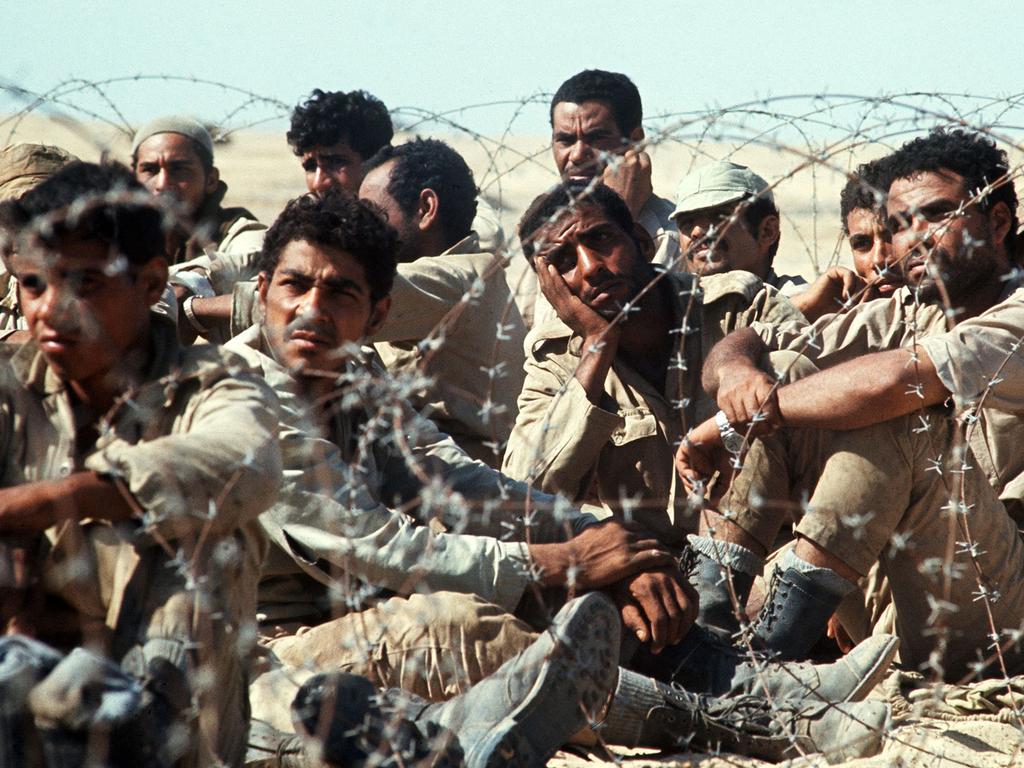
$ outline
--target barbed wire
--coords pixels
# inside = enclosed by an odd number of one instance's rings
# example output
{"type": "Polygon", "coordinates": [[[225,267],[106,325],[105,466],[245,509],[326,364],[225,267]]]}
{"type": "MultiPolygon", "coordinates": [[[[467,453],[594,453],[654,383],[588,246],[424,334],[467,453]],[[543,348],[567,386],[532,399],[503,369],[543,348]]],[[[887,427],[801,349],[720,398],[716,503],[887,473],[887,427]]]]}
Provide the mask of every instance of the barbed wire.
{"type": "MultiPolygon", "coordinates": [[[[635,148],[653,154],[657,187],[671,166],[677,180],[705,161],[738,158],[769,179],[785,223],[786,262],[813,276],[844,259],[838,217],[838,189],[858,163],[893,150],[903,141],[937,126],[962,126],[990,137],[1011,154],[1011,181],[1021,176],[1024,135],[1024,92],[1000,96],[962,93],[910,92],[874,95],[811,93],[768,97],[708,109],[658,112],[647,120],[648,134],[635,148]]],[[[386,379],[358,377],[339,389],[338,402],[368,405],[367,429],[360,434],[345,486],[351,510],[367,502],[360,495],[363,471],[383,444],[391,444],[423,491],[394,506],[420,523],[454,533],[492,528],[502,541],[534,542],[533,523],[549,513],[567,536],[573,532],[564,500],[550,508],[528,496],[518,500],[504,487],[496,498],[471,498],[416,452],[418,424],[406,401],[430,386],[430,374],[445,375],[432,364],[454,330],[480,300],[480,285],[474,285],[423,341],[418,369],[386,379]]],[[[100,155],[131,138],[133,126],[123,89],[155,86],[213,90],[229,98],[213,131],[219,153],[231,152],[230,139],[283,120],[293,106],[275,98],[213,80],[169,75],[137,75],[93,81],[70,79],[37,93],[8,82],[0,87],[14,107],[0,123],[3,144],[27,141],[49,142],[55,125],[100,155]]],[[[938,563],[918,563],[939,573],[942,597],[921,633],[934,633],[941,639],[924,670],[936,702],[942,700],[945,683],[970,684],[972,675],[948,681],[942,652],[951,632],[953,581],[970,578],[987,613],[990,644],[985,662],[995,663],[1008,700],[1017,701],[1024,686],[1004,657],[1024,636],[1024,616],[1017,627],[998,626],[991,607],[1003,596],[993,593],[971,517],[971,472],[981,472],[967,460],[990,392],[1011,357],[1019,353],[1023,336],[991,373],[989,386],[961,418],[947,443],[934,427],[945,415],[923,411],[915,415],[946,452],[934,458],[949,504],[949,528],[938,563]]],[[[519,99],[492,100],[441,112],[405,105],[391,111],[396,124],[407,133],[433,134],[448,140],[467,155],[482,193],[495,202],[503,224],[509,229],[526,203],[558,177],[548,156],[546,111],[551,94],[538,93],[519,99]],[[502,130],[491,132],[474,127],[474,117],[506,108],[502,130]],[[539,114],[544,122],[523,124],[539,114]]],[[[342,620],[351,615],[348,653],[367,662],[366,671],[380,683],[395,682],[377,655],[380,631],[357,611],[380,594],[333,562],[323,583],[333,612],[342,620]]],[[[467,688],[480,674],[465,657],[439,663],[422,655],[408,657],[399,678],[442,678],[418,692],[439,698],[467,688]]],[[[506,275],[512,290],[503,309],[502,324],[531,301],[535,281],[518,244],[512,239],[479,277],[483,283],[506,275]]],[[[491,387],[476,395],[491,431],[485,436],[500,452],[515,424],[515,416],[495,408],[493,382],[509,375],[497,340],[486,364],[491,387]]],[[[211,533],[207,525],[188,547],[161,539],[160,546],[192,584],[210,589],[203,559],[211,533]]],[[[123,200],[142,203],[138,196],[115,194],[77,204],[20,233],[17,248],[23,251],[56,220],[79,217],[92,206],[123,200]]],[[[629,517],[643,520],[637,509],[669,509],[672,497],[597,499],[581,494],[577,501],[599,502],[629,517]]],[[[681,360],[699,308],[700,280],[687,297],[677,328],[681,360]]],[[[548,439],[565,427],[552,420],[553,404],[535,435],[533,464],[544,465],[548,439]]],[[[856,308],[866,289],[860,289],[796,348],[809,353],[819,333],[856,308]]],[[[669,279],[661,272],[611,320],[610,329],[628,322],[632,305],[669,279]]],[[[943,748],[914,742],[894,725],[887,736],[911,749],[940,759],[943,748]]],[[[365,536],[360,520],[338,520],[331,533],[354,542],[365,536]]],[[[408,572],[398,591],[407,595],[423,587],[425,566],[408,572]]],[[[163,208],[163,227],[169,232],[187,225],[179,210],[163,208]]],[[[196,632],[210,644],[211,615],[198,610],[196,632]]],[[[537,589],[535,596],[549,618],[559,600],[537,589]]],[[[956,310],[938,274],[943,314],[952,319],[956,310]]],[[[681,401],[674,404],[682,437],[692,425],[681,401]]],[[[1016,730],[1024,732],[1024,709],[1018,704],[1007,716],[1016,730]]],[[[810,511],[807,500],[773,499],[804,515],[810,511]]],[[[299,168],[279,136],[280,162],[299,168]]],[[[674,369],[680,393],[686,390],[686,364],[674,369]]],[[[258,192],[232,180],[232,190],[239,198],[258,192]]],[[[550,396],[554,404],[568,395],[570,380],[550,396]]],[[[289,670],[295,683],[315,668],[289,670]]],[[[989,190],[977,190],[966,206],[981,202],[989,190]]],[[[915,326],[907,332],[910,347],[920,340],[915,326]]],[[[255,637],[256,629],[238,628],[239,638],[255,637]]],[[[538,473],[529,474],[528,486],[543,485],[538,473]]],[[[225,497],[237,478],[225,478],[225,497]]],[[[212,502],[211,516],[224,501],[222,497],[212,502]]],[[[1013,744],[1010,760],[1019,756],[1020,744],[1013,744]]],[[[790,371],[782,370],[777,387],[783,385],[790,371]]],[[[421,554],[426,563],[435,552],[429,548],[421,554]]],[[[119,419],[113,415],[104,422],[110,429],[119,419]]],[[[324,477],[324,495],[334,494],[324,477]]],[[[900,534],[913,540],[913,528],[900,534]]]]}

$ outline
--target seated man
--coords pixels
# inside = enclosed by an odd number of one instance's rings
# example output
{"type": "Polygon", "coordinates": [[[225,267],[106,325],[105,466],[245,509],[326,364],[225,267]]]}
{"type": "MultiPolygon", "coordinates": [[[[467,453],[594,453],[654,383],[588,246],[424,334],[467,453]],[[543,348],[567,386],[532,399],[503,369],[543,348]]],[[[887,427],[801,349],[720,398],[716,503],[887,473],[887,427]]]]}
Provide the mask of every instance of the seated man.
{"type": "Polygon", "coordinates": [[[623,199],[634,218],[657,243],[675,228],[671,218],[672,202],[654,194],[651,182],[651,158],[638,146],[644,139],[642,103],[638,89],[626,75],[600,70],[584,70],[571,77],[560,85],[552,99],[549,114],[552,133],[552,149],[556,167],[564,182],[589,182],[598,177],[623,199]]]}
{"type": "Polygon", "coordinates": [[[153,120],[138,130],[133,141],[131,159],[136,178],[154,194],[165,196],[174,201],[175,225],[167,232],[167,251],[172,274],[173,302],[169,291],[163,302],[171,306],[168,313],[178,321],[180,340],[189,344],[199,335],[211,341],[224,341],[228,338],[224,330],[204,321],[195,304],[199,297],[211,297],[226,288],[215,275],[237,261],[244,262],[260,251],[265,228],[247,208],[222,206],[227,190],[214,163],[213,140],[206,128],[190,117],[168,116],[153,120]]]}
{"type": "Polygon", "coordinates": [[[714,403],[703,394],[698,373],[708,350],[728,332],[757,320],[779,322],[801,318],[788,302],[752,275],[739,272],[705,278],[698,289],[693,275],[675,272],[658,274],[649,262],[654,244],[617,195],[607,187],[576,183],[557,187],[537,198],[521,220],[519,235],[544,293],[559,317],[532,330],[526,341],[526,380],[519,402],[519,413],[503,463],[505,473],[619,517],[634,518],[668,544],[681,544],[697,524],[672,464],[675,447],[688,428],[714,412],[714,403]]]}
{"type": "Polygon", "coordinates": [[[170,264],[175,265],[191,260],[208,252],[242,255],[259,251],[265,227],[247,209],[239,207],[224,208],[222,204],[228,189],[214,163],[213,140],[206,128],[191,118],[180,116],[168,116],[156,119],[144,125],[136,132],[131,149],[132,168],[138,180],[153,194],[171,196],[179,206],[179,223],[168,235],[168,256],[170,264]]]}
{"type": "Polygon", "coordinates": [[[364,165],[366,174],[358,194],[381,207],[399,236],[399,268],[388,318],[372,339],[390,373],[427,376],[434,381],[412,398],[413,405],[430,418],[469,455],[498,467],[516,415],[516,402],[523,383],[523,343],[527,330],[510,293],[502,260],[482,251],[471,228],[476,208],[476,189],[471,171],[459,154],[439,140],[418,138],[397,147],[386,146],[364,165]]]}
{"type": "MultiPolygon", "coordinates": [[[[711,559],[729,559],[739,606],[777,525],[804,488],[811,494],[797,527],[798,545],[782,562],[778,584],[752,631],[760,645],[797,657],[815,641],[841,598],[876,561],[890,579],[904,663],[929,666],[952,680],[977,663],[978,653],[991,663],[992,638],[1016,631],[1024,598],[1020,577],[1024,556],[1014,522],[998,495],[1018,510],[1024,470],[1018,447],[1024,437],[1015,387],[1021,297],[1012,280],[1017,203],[1006,155],[985,137],[957,130],[936,132],[908,143],[883,163],[893,255],[909,285],[889,299],[870,302],[836,318],[825,318],[801,336],[768,330],[769,348],[750,330],[726,339],[708,358],[705,384],[717,394],[724,413],[696,428],[679,453],[680,471],[691,477],[711,469],[705,451],[727,436],[734,450],[744,441],[729,425],[748,425],[763,408],[759,422],[788,428],[756,442],[713,519],[714,540],[697,545],[711,559]],[[767,348],[802,350],[827,369],[775,390],[775,378],[756,370],[767,348]],[[943,403],[952,393],[959,417],[956,423],[938,408],[916,415],[914,411],[943,403]],[[947,319],[959,321],[945,332],[947,319]]],[[[702,607],[733,605],[707,577],[702,586],[702,607]]],[[[1020,651],[1008,642],[1000,661],[1019,666],[1020,651]]]]}
{"type": "MultiPolygon", "coordinates": [[[[634,219],[654,241],[657,262],[675,262],[678,258],[679,244],[671,214],[672,202],[653,193],[651,159],[642,146],[644,139],[642,99],[636,85],[624,74],[594,69],[579,72],[561,84],[552,99],[549,112],[552,136],[552,153],[556,168],[564,183],[603,183],[622,198],[634,219]]],[[[516,282],[514,288],[529,327],[539,326],[555,318],[554,312],[539,288],[532,266],[516,282]]]]}
{"type": "MultiPolygon", "coordinates": [[[[394,136],[392,121],[386,106],[378,99],[365,91],[327,92],[316,88],[309,97],[293,109],[286,138],[304,173],[306,186],[311,194],[319,195],[335,187],[356,196],[363,178],[365,162],[382,149],[389,146],[394,136]]],[[[256,320],[250,314],[255,308],[251,283],[258,272],[258,250],[253,252],[198,259],[190,263],[185,274],[178,272],[171,278],[181,301],[188,295],[194,295],[188,306],[194,327],[214,328],[217,340],[225,340],[249,327],[256,320]]],[[[495,253],[504,246],[504,235],[497,215],[481,197],[472,227],[481,243],[481,251],[495,253]]]]}
{"type": "MultiPolygon", "coordinates": [[[[278,501],[260,519],[273,544],[260,585],[261,612],[276,666],[255,680],[251,691],[254,716],[278,731],[291,731],[290,704],[300,683],[318,670],[356,672],[381,685],[399,686],[432,700],[448,699],[486,677],[537,640],[535,630],[511,613],[538,587],[574,586],[581,590],[616,584],[614,594],[626,626],[655,652],[682,639],[693,611],[681,575],[655,541],[639,539],[614,522],[601,524],[470,459],[402,398],[405,387],[367,369],[356,345],[385,323],[394,268],[395,235],[369,204],[329,192],[321,198],[305,197],[292,201],[267,233],[258,290],[265,321],[228,344],[261,370],[281,396],[285,483],[278,501]]],[[[664,676],[695,666],[706,681],[712,668],[722,673],[700,690],[770,693],[787,702],[782,709],[816,734],[825,712],[797,717],[813,688],[813,704],[858,700],[895,649],[887,640],[860,650],[840,669],[790,669],[764,673],[773,681],[761,688],[761,669],[741,668],[744,657],[720,651],[712,661],[665,663],[664,676]]],[[[681,733],[649,711],[683,713],[703,735],[730,720],[727,703],[668,694],[670,689],[636,673],[620,670],[616,695],[607,718],[607,739],[668,745],[677,743],[681,733]]],[[[768,718],[770,706],[761,698],[747,715],[768,718]]],[[[876,723],[883,713],[870,707],[858,715],[876,723]]],[[[773,749],[787,749],[790,743],[775,738],[773,749]]]]}
{"type": "Polygon", "coordinates": [[[743,269],[788,296],[801,292],[807,282],[798,276],[776,274],[772,265],[780,243],[780,218],[771,189],[765,180],[745,166],[723,161],[699,167],[679,181],[672,217],[679,231],[682,266],[689,272],[703,276],[743,269]]]}
{"type": "MultiPolygon", "coordinates": [[[[749,271],[785,295],[807,319],[812,321],[826,313],[835,311],[852,298],[866,299],[864,282],[848,269],[836,266],[828,270],[810,285],[800,276],[778,275],[772,266],[780,243],[780,218],[771,189],[766,181],[747,167],[724,161],[709,164],[693,171],[680,181],[673,217],[678,227],[682,258],[681,269],[703,276],[737,270],[749,271]]],[[[678,265],[659,259],[665,266],[672,268],[678,265]]]]}
{"type": "Polygon", "coordinates": [[[888,190],[879,188],[885,183],[881,176],[883,159],[859,165],[856,173],[851,175],[840,196],[840,215],[843,233],[847,237],[854,264],[854,271],[870,288],[865,299],[887,298],[904,283],[899,269],[892,263],[890,238],[885,228],[885,195],[888,190]]]}
{"type": "MultiPolygon", "coordinates": [[[[140,683],[149,702],[138,726],[155,728],[146,765],[239,763],[246,745],[249,636],[254,635],[255,585],[264,548],[256,517],[273,499],[280,483],[276,398],[263,381],[251,375],[240,359],[211,348],[180,349],[172,325],[150,311],[168,277],[161,214],[126,167],[73,163],[1,209],[5,229],[19,233],[9,266],[19,283],[21,304],[33,340],[3,349],[4,386],[0,400],[0,441],[5,446],[0,495],[0,557],[15,564],[15,584],[4,584],[0,616],[5,631],[31,634],[61,649],[82,645],[105,655],[140,683]]],[[[49,720],[79,723],[91,700],[45,700],[49,720]]]]}
{"type": "MultiPolygon", "coordinates": [[[[330,590],[341,574],[402,595],[418,590],[459,592],[479,596],[511,612],[531,585],[594,587],[618,581],[638,571],[675,562],[664,547],[629,533],[617,523],[603,525],[545,494],[536,493],[471,459],[401,396],[406,387],[378,369],[373,373],[346,348],[370,336],[384,323],[390,307],[389,289],[394,275],[395,235],[371,205],[331,193],[320,199],[304,197],[291,202],[268,233],[258,289],[266,320],[228,344],[260,370],[281,396],[286,481],[279,500],[261,519],[273,544],[261,587],[261,611],[271,624],[320,624],[344,607],[330,590]]],[[[673,621],[672,639],[679,640],[689,606],[678,584],[666,584],[673,621]]],[[[338,643],[333,653],[360,655],[358,646],[343,650],[338,643]]],[[[296,644],[289,638],[277,642],[277,648],[296,644]]]]}

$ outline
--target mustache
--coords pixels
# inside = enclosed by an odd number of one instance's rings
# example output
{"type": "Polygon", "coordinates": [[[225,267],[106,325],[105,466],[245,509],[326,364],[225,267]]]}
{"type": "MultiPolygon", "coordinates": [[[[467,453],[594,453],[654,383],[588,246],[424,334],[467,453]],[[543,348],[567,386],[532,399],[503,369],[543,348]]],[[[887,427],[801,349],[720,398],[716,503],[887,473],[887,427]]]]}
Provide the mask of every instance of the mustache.
{"type": "Polygon", "coordinates": [[[314,333],[328,342],[333,344],[337,342],[336,334],[333,327],[318,320],[314,317],[300,316],[289,322],[286,326],[284,330],[286,338],[291,338],[296,332],[309,332],[314,333]]]}

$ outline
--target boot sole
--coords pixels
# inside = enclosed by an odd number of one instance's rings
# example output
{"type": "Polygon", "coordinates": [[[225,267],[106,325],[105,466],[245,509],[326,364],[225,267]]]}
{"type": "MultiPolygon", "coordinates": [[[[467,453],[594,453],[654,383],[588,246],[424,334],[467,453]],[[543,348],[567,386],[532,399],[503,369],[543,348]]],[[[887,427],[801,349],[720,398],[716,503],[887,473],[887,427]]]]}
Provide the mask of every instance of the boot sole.
{"type": "Polygon", "coordinates": [[[618,611],[608,598],[595,592],[572,602],[547,633],[552,646],[547,658],[530,691],[520,705],[479,739],[466,759],[467,768],[540,767],[575,733],[587,725],[609,698],[617,677],[620,627],[618,611]]]}

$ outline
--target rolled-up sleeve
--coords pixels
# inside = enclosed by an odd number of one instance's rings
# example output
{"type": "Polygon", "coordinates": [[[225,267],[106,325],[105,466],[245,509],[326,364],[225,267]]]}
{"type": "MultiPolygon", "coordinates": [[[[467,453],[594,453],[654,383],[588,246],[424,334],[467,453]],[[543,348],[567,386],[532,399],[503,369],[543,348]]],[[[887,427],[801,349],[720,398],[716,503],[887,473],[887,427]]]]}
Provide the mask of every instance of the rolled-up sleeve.
{"type": "Polygon", "coordinates": [[[531,355],[527,359],[525,384],[519,399],[519,415],[509,440],[503,464],[503,471],[512,478],[532,483],[547,493],[563,493],[576,500],[582,497],[601,452],[624,420],[619,414],[602,408],[590,402],[582,385],[571,373],[550,362],[531,355]]]}
{"type": "Polygon", "coordinates": [[[277,436],[278,422],[277,401],[272,389],[252,374],[237,372],[201,388],[194,382],[181,385],[174,398],[188,398],[169,435],[133,443],[116,437],[86,459],[86,468],[121,480],[143,511],[143,521],[147,530],[167,540],[195,537],[205,530],[214,535],[224,535],[255,519],[275,500],[281,481],[281,459],[277,436]]]}
{"type": "Polygon", "coordinates": [[[959,407],[967,407],[978,402],[984,397],[984,406],[1013,413],[1024,413],[1024,353],[1021,348],[1024,337],[1024,289],[1018,289],[1009,299],[976,317],[965,321],[946,333],[919,340],[918,345],[930,359],[942,384],[954,395],[959,407]]]}

